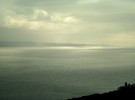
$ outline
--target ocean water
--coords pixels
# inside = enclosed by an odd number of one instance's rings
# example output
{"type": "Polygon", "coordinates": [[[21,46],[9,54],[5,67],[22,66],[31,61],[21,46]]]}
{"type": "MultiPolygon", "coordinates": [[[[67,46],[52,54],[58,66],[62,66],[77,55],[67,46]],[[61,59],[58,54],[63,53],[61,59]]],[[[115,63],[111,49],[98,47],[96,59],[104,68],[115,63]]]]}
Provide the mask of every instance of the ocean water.
{"type": "Polygon", "coordinates": [[[135,83],[135,49],[75,49],[69,48],[71,49],[63,48],[32,48],[0,48],[0,100],[64,100],[75,97],[78,97],[95,93],[101,93],[116,89],[120,86],[124,84],[124,82],[128,82],[135,83]]]}

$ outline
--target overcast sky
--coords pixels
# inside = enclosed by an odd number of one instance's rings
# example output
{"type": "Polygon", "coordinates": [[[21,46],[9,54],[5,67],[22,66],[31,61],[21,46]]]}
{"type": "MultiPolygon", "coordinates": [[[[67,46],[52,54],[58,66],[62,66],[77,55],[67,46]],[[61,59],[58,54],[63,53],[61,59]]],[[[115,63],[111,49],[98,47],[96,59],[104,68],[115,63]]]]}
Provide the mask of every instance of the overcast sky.
{"type": "Polygon", "coordinates": [[[121,47],[134,47],[135,43],[135,0],[0,0],[0,41],[28,41],[47,42],[70,43],[80,43],[99,44],[103,44],[116,46],[121,47]]]}

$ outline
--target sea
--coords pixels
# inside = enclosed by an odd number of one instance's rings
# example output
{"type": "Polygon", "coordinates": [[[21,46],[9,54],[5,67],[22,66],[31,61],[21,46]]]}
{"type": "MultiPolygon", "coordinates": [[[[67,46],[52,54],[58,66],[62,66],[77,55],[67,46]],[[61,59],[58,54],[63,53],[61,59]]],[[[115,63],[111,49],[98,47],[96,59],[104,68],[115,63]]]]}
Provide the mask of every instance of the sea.
{"type": "Polygon", "coordinates": [[[131,83],[135,82],[135,48],[69,48],[63,47],[61,48],[55,47],[54,48],[48,47],[2,47],[0,49],[0,100],[65,100],[70,99],[75,97],[79,97],[96,93],[102,93],[110,91],[115,90],[120,86],[124,85],[125,82],[131,83]]]}

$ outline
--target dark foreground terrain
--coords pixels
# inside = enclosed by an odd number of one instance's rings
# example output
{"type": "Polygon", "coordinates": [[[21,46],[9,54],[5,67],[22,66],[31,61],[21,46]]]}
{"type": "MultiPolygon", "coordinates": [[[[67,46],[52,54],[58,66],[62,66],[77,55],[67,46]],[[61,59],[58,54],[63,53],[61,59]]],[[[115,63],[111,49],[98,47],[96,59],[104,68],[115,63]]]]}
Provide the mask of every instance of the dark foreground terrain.
{"type": "Polygon", "coordinates": [[[135,100],[135,84],[131,84],[125,83],[125,86],[122,86],[117,89],[118,90],[111,91],[107,93],[99,94],[95,94],[87,96],[83,96],[78,98],[67,99],[70,100],[91,100],[95,99],[94,100],[99,99],[103,100],[101,99],[105,100],[104,99],[106,100],[110,100],[111,99],[116,100],[120,98],[120,99],[124,99],[122,98],[129,100],[127,99],[131,100],[135,100]]]}

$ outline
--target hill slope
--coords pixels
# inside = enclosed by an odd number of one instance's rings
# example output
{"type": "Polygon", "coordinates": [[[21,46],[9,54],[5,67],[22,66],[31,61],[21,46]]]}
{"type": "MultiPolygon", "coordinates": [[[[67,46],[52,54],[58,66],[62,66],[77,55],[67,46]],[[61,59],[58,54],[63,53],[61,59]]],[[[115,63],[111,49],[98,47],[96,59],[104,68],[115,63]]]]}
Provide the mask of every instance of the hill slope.
{"type": "Polygon", "coordinates": [[[125,82],[125,86],[122,86],[117,89],[118,90],[111,91],[107,93],[99,94],[95,94],[87,96],[85,96],[77,98],[67,99],[70,100],[91,100],[95,99],[93,100],[100,99],[107,99],[105,100],[113,99],[117,99],[122,98],[120,99],[125,98],[129,98],[127,99],[133,98],[134,100],[135,96],[135,84],[131,84],[133,85],[126,83],[125,82]]]}

